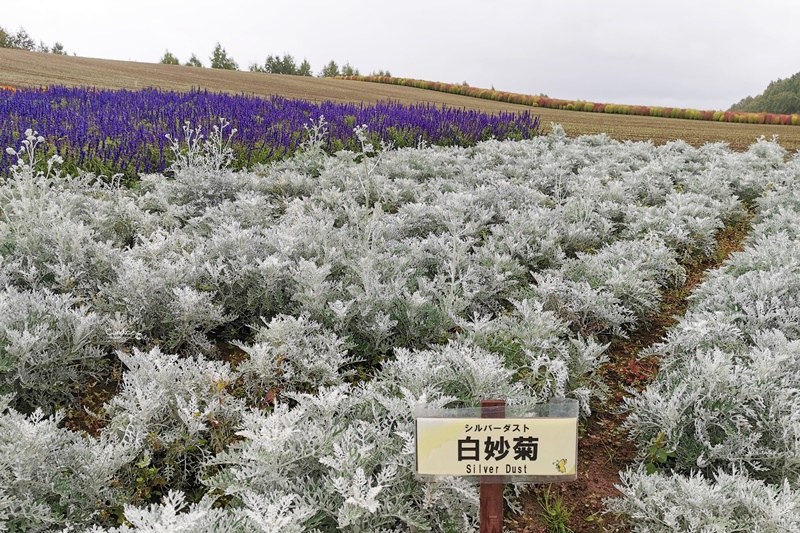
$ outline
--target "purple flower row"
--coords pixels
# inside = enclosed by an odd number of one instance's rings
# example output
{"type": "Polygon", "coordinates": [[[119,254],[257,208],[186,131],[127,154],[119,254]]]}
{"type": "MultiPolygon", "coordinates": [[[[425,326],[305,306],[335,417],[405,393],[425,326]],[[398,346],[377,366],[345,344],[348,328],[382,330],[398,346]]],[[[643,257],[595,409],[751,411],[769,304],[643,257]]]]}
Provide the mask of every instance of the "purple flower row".
{"type": "MultiPolygon", "coordinates": [[[[160,172],[168,167],[171,154],[166,134],[181,140],[183,123],[188,120],[193,128],[199,125],[206,134],[223,117],[238,131],[233,139],[237,169],[282,158],[293,154],[307,135],[305,126],[324,115],[329,131],[325,148],[330,152],[342,149],[358,150],[357,141],[353,132],[354,126],[366,124],[372,141],[392,141],[397,147],[414,146],[421,140],[432,145],[470,145],[493,137],[499,139],[521,139],[536,136],[539,128],[539,117],[526,112],[489,114],[454,108],[438,108],[431,105],[403,105],[391,102],[374,104],[336,103],[328,101],[317,103],[274,96],[267,98],[254,96],[213,93],[202,90],[180,93],[148,89],[138,91],[83,88],[50,87],[46,89],[22,89],[15,91],[0,91],[0,148],[18,147],[25,130],[31,128],[46,138],[51,149],[63,157],[67,170],[80,169],[106,175],[120,172],[130,179],[141,173],[160,172]]],[[[9,167],[14,163],[13,157],[3,152],[0,162],[0,175],[7,175],[9,167]]]]}

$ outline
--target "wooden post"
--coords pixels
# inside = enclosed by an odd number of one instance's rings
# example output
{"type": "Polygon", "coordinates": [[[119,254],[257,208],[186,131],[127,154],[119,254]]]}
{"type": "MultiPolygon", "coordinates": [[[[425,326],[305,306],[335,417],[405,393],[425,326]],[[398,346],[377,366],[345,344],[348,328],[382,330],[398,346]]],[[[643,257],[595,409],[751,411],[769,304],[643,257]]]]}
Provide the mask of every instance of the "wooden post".
{"type": "MultiPolygon", "coordinates": [[[[480,533],[502,533],[503,529],[504,499],[503,500],[504,486],[503,482],[493,482],[489,479],[483,480],[482,478],[480,486],[480,533]]],[[[505,400],[482,400],[481,405],[482,412],[480,417],[484,418],[505,418],[505,400]]]]}

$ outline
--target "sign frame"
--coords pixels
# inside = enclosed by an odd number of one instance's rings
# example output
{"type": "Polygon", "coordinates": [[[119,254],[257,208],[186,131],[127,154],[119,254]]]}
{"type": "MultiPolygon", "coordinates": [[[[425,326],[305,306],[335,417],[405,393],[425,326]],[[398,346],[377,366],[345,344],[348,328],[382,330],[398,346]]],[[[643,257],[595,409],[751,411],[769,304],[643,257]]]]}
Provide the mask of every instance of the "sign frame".
{"type": "Polygon", "coordinates": [[[548,483],[574,481],[577,477],[579,404],[575,399],[558,398],[545,403],[529,405],[487,405],[477,408],[436,409],[418,408],[414,410],[415,448],[415,468],[417,480],[433,481],[443,476],[452,476],[472,478],[483,483],[548,483]],[[540,459],[535,473],[527,473],[531,463],[540,459]],[[442,461],[442,452],[447,455],[456,454],[457,460],[442,461]],[[434,470],[448,470],[445,474],[434,470]],[[461,437],[454,440],[454,434],[461,437]]]}

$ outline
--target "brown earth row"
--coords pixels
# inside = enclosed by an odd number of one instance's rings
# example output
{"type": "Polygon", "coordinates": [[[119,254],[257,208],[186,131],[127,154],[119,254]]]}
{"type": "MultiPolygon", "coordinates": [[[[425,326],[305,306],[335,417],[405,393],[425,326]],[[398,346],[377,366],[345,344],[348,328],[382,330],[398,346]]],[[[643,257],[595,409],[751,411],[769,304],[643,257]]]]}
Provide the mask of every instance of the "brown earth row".
{"type": "MultiPolygon", "coordinates": [[[[620,533],[631,530],[623,517],[604,513],[604,499],[621,497],[621,493],[614,486],[620,483],[619,473],[633,464],[637,454],[636,447],[622,428],[626,416],[619,410],[631,390],[643,390],[658,372],[658,360],[656,356],[639,357],[644,350],[663,340],[667,332],[687,311],[691,291],[704,280],[708,272],[721,266],[731,253],[743,249],[743,243],[750,229],[751,215],[727,226],[718,233],[716,250],[709,256],[694,256],[683,262],[687,280],[683,285],[664,291],[659,311],[642,327],[630,333],[628,338],[614,338],[608,350],[609,360],[599,371],[599,376],[608,388],[606,400],[593,403],[593,415],[583,422],[579,440],[578,480],[549,488],[553,498],[559,498],[569,517],[564,525],[573,533],[620,533]]],[[[539,486],[532,489],[520,499],[525,512],[520,516],[510,516],[506,524],[518,533],[548,533],[541,503],[543,491],[549,487],[539,486]]]]}

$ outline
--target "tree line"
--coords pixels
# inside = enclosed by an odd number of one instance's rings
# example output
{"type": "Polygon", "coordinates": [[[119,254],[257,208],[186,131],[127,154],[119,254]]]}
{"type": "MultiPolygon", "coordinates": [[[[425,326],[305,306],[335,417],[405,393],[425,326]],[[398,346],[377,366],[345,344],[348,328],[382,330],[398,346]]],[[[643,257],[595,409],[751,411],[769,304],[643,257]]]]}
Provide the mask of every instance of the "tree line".
{"type": "Polygon", "coordinates": [[[49,46],[42,41],[37,42],[30,36],[26,30],[22,27],[15,33],[0,27],[0,48],[18,49],[56,54],[61,55],[68,55],[62,43],[58,42],[51,46],[49,46]]]}
{"type": "Polygon", "coordinates": [[[731,111],[753,112],[758,113],[762,112],[780,114],[800,114],[800,72],[788,78],[772,81],[761,95],[753,96],[748,96],[730,107],[731,111]]]}
{"type": "MultiPolygon", "coordinates": [[[[298,64],[295,58],[286,52],[282,57],[277,55],[268,55],[263,65],[251,63],[248,68],[250,72],[257,72],[303,76],[314,76],[311,65],[305,58],[298,64]]],[[[230,70],[239,70],[238,64],[218,42],[209,59],[211,68],[230,70]]],[[[360,75],[360,70],[352,66],[347,62],[341,66],[331,59],[316,76],[325,77],[360,75]]],[[[180,65],[199,67],[205,66],[194,53],[189,60],[183,63],[167,49],[159,62],[163,64],[180,65]]],[[[380,70],[370,75],[391,76],[389,71],[380,70]]]]}
{"type": "MultiPolygon", "coordinates": [[[[19,49],[63,55],[67,55],[64,45],[58,41],[50,47],[42,41],[37,42],[24,28],[20,27],[18,31],[12,32],[0,26],[0,48],[19,49]]],[[[305,57],[299,64],[291,54],[285,54],[281,57],[277,55],[268,55],[263,65],[253,63],[249,65],[249,71],[258,72],[304,76],[314,76],[311,65],[305,57]]],[[[218,42],[215,47],[209,60],[211,68],[231,70],[239,70],[238,64],[218,42]]],[[[332,60],[315,75],[325,77],[360,75],[360,70],[347,63],[340,65],[332,60]]],[[[187,61],[183,63],[167,49],[159,62],[165,64],[182,65],[197,67],[204,67],[203,63],[194,52],[187,61]]],[[[389,71],[380,70],[369,75],[391,76],[389,71]]]]}

